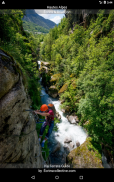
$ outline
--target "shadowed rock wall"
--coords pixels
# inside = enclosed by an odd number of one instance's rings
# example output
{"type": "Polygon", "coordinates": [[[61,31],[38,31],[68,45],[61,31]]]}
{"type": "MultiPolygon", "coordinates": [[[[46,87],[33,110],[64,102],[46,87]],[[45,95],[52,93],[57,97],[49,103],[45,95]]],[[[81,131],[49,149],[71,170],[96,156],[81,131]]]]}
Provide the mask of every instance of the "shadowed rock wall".
{"type": "Polygon", "coordinates": [[[38,138],[36,130],[36,125],[34,117],[30,112],[24,112],[24,109],[29,109],[30,105],[31,105],[31,101],[23,84],[23,80],[22,73],[19,67],[12,57],[2,50],[0,48],[0,167],[3,168],[10,168],[14,167],[23,168],[39,168],[43,167],[43,159],[40,145],[38,141],[38,138]]]}

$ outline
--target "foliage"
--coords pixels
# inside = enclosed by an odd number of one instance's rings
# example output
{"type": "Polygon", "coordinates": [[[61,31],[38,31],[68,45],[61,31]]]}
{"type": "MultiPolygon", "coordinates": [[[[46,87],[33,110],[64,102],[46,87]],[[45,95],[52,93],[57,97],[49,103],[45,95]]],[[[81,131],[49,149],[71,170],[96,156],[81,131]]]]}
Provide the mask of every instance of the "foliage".
{"type": "Polygon", "coordinates": [[[29,22],[25,20],[23,20],[23,26],[24,30],[26,30],[30,31],[34,33],[37,32],[48,33],[49,31],[49,30],[41,26],[39,26],[36,24],[32,22],[29,22]]]}
{"type": "MultiPolygon", "coordinates": [[[[57,84],[59,91],[67,81],[69,85],[66,91],[60,95],[60,100],[65,100],[63,104],[62,103],[62,108],[66,108],[66,106],[69,106],[71,112],[76,112],[80,119],[82,125],[89,120],[89,124],[84,126],[88,131],[90,136],[98,143],[102,143],[105,145],[109,145],[113,151],[114,145],[114,116],[113,112],[114,106],[114,91],[113,87],[114,83],[114,66],[113,62],[114,56],[114,27],[113,23],[114,17],[114,10],[110,10],[108,15],[105,12],[105,10],[99,10],[95,17],[90,20],[88,28],[83,28],[83,26],[76,24],[72,34],[70,28],[72,28],[73,23],[70,22],[70,18],[63,18],[60,23],[56,29],[56,36],[52,37],[51,34],[53,32],[53,28],[47,35],[41,48],[41,55],[42,59],[46,60],[48,59],[52,64],[54,73],[62,73],[62,76],[57,84]],[[71,83],[74,77],[76,86],[75,88],[71,83]]],[[[73,22],[73,13],[71,18],[73,22]]]]}
{"type": "Polygon", "coordinates": [[[37,57],[38,57],[37,53],[37,49],[40,45],[40,42],[43,41],[44,35],[33,35],[32,33],[28,33],[24,31],[22,24],[22,17],[24,16],[25,10],[17,9],[11,9],[9,10],[0,10],[0,24],[3,26],[0,26],[0,46],[11,55],[20,67],[22,71],[23,77],[23,82],[25,86],[25,87],[28,91],[32,100],[32,105],[33,109],[37,109],[41,103],[40,98],[40,94],[41,88],[38,82],[38,77],[39,73],[37,69],[37,57]]]}
{"type": "MultiPolygon", "coordinates": [[[[44,35],[34,35],[31,33],[23,31],[22,18],[24,15],[24,10],[18,9],[10,10],[0,10],[0,31],[0,46],[12,55],[21,68],[23,73],[23,81],[33,101],[32,105],[34,109],[39,108],[40,102],[40,87],[38,83],[37,56],[38,56],[37,49],[40,48],[40,53],[39,55],[42,61],[49,61],[53,66],[52,70],[54,74],[61,74],[62,75],[56,85],[59,91],[65,83],[68,83],[68,88],[61,94],[60,99],[66,100],[62,105],[63,109],[68,106],[71,112],[75,112],[79,116],[81,125],[83,125],[88,131],[94,142],[96,148],[98,143],[101,144],[108,145],[114,152],[114,111],[114,91],[113,87],[114,83],[114,65],[113,61],[114,57],[114,27],[113,23],[114,17],[114,10],[110,10],[108,15],[105,10],[101,10],[97,13],[96,18],[91,19],[88,28],[85,29],[83,26],[76,24],[72,33],[71,29],[73,25],[73,14],[68,18],[64,17],[59,25],[50,30],[48,34],[44,35]],[[85,125],[83,124],[89,119],[89,124],[85,125]]],[[[47,82],[51,79],[47,74],[45,81],[47,82]]]]}

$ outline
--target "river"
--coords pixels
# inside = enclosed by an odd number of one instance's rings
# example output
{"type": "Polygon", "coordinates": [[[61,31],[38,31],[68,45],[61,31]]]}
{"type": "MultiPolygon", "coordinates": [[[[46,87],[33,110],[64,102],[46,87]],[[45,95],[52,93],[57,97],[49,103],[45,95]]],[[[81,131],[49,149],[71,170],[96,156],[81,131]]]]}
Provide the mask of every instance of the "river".
{"type": "MultiPolygon", "coordinates": [[[[66,155],[65,145],[66,147],[68,146],[70,151],[76,148],[77,147],[76,144],[77,140],[80,144],[84,143],[88,135],[84,128],[80,126],[74,124],[70,124],[65,115],[60,109],[60,101],[51,97],[46,93],[45,89],[41,84],[42,88],[41,93],[41,98],[42,104],[47,104],[51,103],[54,104],[56,110],[61,116],[61,122],[57,124],[58,130],[57,132],[53,131],[50,137],[49,136],[48,145],[50,152],[50,160],[51,164],[56,165],[65,165],[66,163],[66,159],[67,153],[66,155]],[[65,139],[70,137],[74,146],[73,148],[69,145],[64,143],[65,139]],[[54,147],[58,145],[59,142],[60,144],[60,150],[59,150],[53,154],[52,152],[54,147]]],[[[110,168],[109,163],[108,165],[107,160],[103,153],[102,154],[102,159],[103,167],[106,168],[110,168]]],[[[39,66],[40,68],[40,65],[41,61],[38,61],[39,66]]],[[[42,79],[41,77],[40,81],[41,83],[41,79],[42,79]]]]}
{"type": "MultiPolygon", "coordinates": [[[[64,153],[65,155],[64,146],[66,146],[68,145],[64,143],[65,139],[70,137],[74,146],[73,148],[69,146],[70,151],[75,148],[77,147],[76,144],[77,140],[80,144],[80,145],[86,140],[87,136],[87,132],[80,126],[74,125],[75,124],[70,124],[69,122],[63,113],[60,109],[60,101],[49,96],[46,92],[44,87],[42,86],[41,94],[41,98],[42,104],[47,104],[51,103],[54,104],[56,110],[61,116],[61,122],[57,124],[58,130],[57,132],[53,131],[49,139],[48,143],[50,151],[50,155],[51,153],[51,152],[54,147],[54,146],[58,144],[59,141],[60,145],[60,149],[59,152],[54,155],[54,153],[51,157],[52,160],[51,160],[53,164],[60,164],[58,163],[64,164],[65,162],[65,158],[64,153]],[[54,161],[55,158],[55,163],[54,161]]],[[[39,66],[40,68],[40,61],[38,61],[39,66]]]]}

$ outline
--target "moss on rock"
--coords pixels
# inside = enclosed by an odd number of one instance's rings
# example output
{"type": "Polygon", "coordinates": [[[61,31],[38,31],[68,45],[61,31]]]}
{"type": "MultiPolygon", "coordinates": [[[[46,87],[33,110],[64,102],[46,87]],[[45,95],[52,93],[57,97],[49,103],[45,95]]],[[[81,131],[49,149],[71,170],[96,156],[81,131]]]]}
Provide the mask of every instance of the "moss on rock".
{"type": "Polygon", "coordinates": [[[45,66],[49,68],[50,68],[51,64],[48,62],[41,62],[41,66],[45,66]]]}
{"type": "Polygon", "coordinates": [[[73,87],[75,89],[77,85],[76,86],[76,81],[78,81],[74,78],[73,80],[72,78],[72,83],[71,84],[73,87]]]}
{"type": "Polygon", "coordinates": [[[67,88],[68,87],[68,83],[65,83],[59,91],[58,94],[60,94],[64,92],[67,88]]]}
{"type": "Polygon", "coordinates": [[[58,90],[56,86],[54,85],[49,87],[48,93],[51,97],[56,98],[58,94],[58,90]]]}
{"type": "MultiPolygon", "coordinates": [[[[57,85],[58,82],[61,76],[62,76],[61,73],[56,74],[52,75],[50,81],[50,85],[57,85]]],[[[51,71],[51,73],[52,73],[52,72],[51,71]]]]}
{"type": "Polygon", "coordinates": [[[91,142],[91,138],[89,136],[86,141],[80,146],[70,152],[67,157],[67,163],[71,165],[72,168],[103,168],[102,164],[101,155],[93,146],[91,142]]]}
{"type": "Polygon", "coordinates": [[[44,73],[45,72],[46,74],[46,70],[45,67],[41,66],[40,70],[39,68],[40,73],[44,73]]]}
{"type": "Polygon", "coordinates": [[[49,87],[49,91],[56,92],[58,91],[55,85],[49,87]]]}
{"type": "Polygon", "coordinates": [[[13,71],[14,74],[14,71],[16,75],[18,72],[21,76],[22,72],[19,65],[10,54],[1,48],[0,49],[2,51],[0,55],[2,60],[3,60],[6,66],[5,65],[5,69],[7,67],[12,71],[13,71]],[[10,69],[11,67],[14,69],[10,69]]]}
{"type": "Polygon", "coordinates": [[[0,86],[1,86],[0,93],[0,98],[2,98],[15,84],[19,81],[20,77],[21,74],[22,76],[22,72],[19,66],[13,58],[11,57],[10,56],[7,52],[0,48],[0,81],[1,85],[0,86]]]}

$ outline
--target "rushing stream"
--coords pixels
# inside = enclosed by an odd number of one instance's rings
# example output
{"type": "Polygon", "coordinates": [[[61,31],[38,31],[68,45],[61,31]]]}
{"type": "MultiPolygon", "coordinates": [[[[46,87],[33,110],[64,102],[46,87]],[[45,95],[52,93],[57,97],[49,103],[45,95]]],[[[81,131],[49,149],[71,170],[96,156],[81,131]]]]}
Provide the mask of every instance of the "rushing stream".
{"type": "MultiPolygon", "coordinates": [[[[64,142],[66,138],[70,138],[71,139],[74,146],[73,149],[76,148],[76,143],[77,141],[81,144],[86,140],[87,136],[87,134],[85,130],[80,126],[74,125],[75,124],[70,124],[66,117],[65,117],[63,113],[60,109],[59,107],[60,105],[60,101],[49,96],[46,92],[44,87],[42,86],[41,94],[41,98],[42,104],[47,104],[51,103],[54,104],[56,110],[61,116],[61,122],[57,124],[58,130],[57,132],[53,131],[49,139],[49,145],[50,153],[55,144],[56,146],[59,141],[60,145],[60,149],[58,155],[60,155],[59,157],[60,161],[58,160],[55,159],[55,162],[56,164],[62,163],[63,164],[65,163],[65,159],[63,155],[65,153],[64,151],[64,147],[66,144],[64,142]]],[[[58,159],[58,156],[55,156],[53,157],[56,158],[58,159]]],[[[40,65],[40,61],[38,61],[39,67],[40,65]]],[[[72,146],[70,149],[71,152],[72,148],[72,146]]]]}
{"type": "MultiPolygon", "coordinates": [[[[60,109],[59,107],[60,105],[60,101],[49,96],[46,92],[44,87],[42,86],[41,94],[41,98],[42,104],[47,104],[51,103],[54,104],[56,110],[61,116],[61,122],[57,124],[58,130],[57,132],[53,131],[50,137],[49,136],[48,145],[50,151],[50,154],[51,164],[55,165],[59,165],[63,164],[63,166],[66,162],[66,159],[65,146],[67,147],[68,146],[70,151],[77,147],[76,144],[77,140],[80,144],[84,143],[88,135],[87,134],[87,133],[83,127],[74,124],[70,124],[69,122],[63,113],[60,109]],[[70,138],[72,141],[73,147],[64,142],[66,138],[70,138]],[[60,144],[59,149],[55,154],[51,153],[52,152],[54,147],[58,145],[59,142],[60,144]]],[[[104,166],[104,167],[109,168],[111,167],[107,164],[107,162],[105,157],[102,153],[102,159],[104,166]]],[[[39,68],[41,62],[39,61],[38,60],[39,68]]],[[[41,80],[40,81],[41,83],[41,80]]]]}

